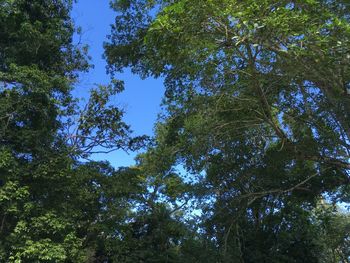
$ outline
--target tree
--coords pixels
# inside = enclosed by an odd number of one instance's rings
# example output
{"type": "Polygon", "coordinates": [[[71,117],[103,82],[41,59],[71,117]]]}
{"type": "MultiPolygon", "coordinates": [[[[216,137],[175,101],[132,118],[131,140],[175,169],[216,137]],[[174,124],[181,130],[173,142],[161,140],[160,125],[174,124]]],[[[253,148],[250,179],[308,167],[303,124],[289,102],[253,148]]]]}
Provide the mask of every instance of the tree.
{"type": "Polygon", "coordinates": [[[318,262],[322,256],[315,254],[319,249],[314,243],[316,227],[310,220],[311,212],[322,197],[331,198],[334,202],[347,200],[349,188],[349,122],[349,100],[348,87],[350,82],[348,49],[350,36],[349,7],[346,1],[237,1],[233,0],[200,2],[191,0],[167,1],[136,1],[114,1],[112,6],[118,12],[110,40],[105,45],[107,59],[112,73],[128,67],[142,76],[164,77],[166,89],[164,116],[160,119],[158,138],[160,144],[173,148],[174,164],[182,163],[189,172],[206,175],[199,183],[201,191],[197,195],[212,203],[203,209],[207,235],[214,239],[224,262],[264,262],[272,257],[278,262],[318,262]],[[296,233],[285,236],[291,225],[296,233]],[[266,237],[277,238],[273,243],[265,242],[266,237]],[[254,226],[256,233],[244,230],[254,226]],[[292,247],[292,241],[302,247],[292,247]]]}
{"type": "Polygon", "coordinates": [[[184,214],[182,209],[187,205],[191,196],[188,196],[190,185],[184,182],[172,167],[172,158],[169,152],[172,149],[164,148],[159,148],[155,146],[150,148],[147,153],[141,154],[137,157],[137,166],[133,169],[140,181],[141,189],[134,195],[133,202],[133,212],[129,213],[129,217],[126,221],[124,230],[117,242],[113,244],[111,256],[112,262],[182,262],[179,253],[184,237],[188,235],[189,231],[185,221],[182,218],[184,214]]]}
{"type": "MultiPolygon", "coordinates": [[[[108,164],[83,163],[81,158],[89,158],[98,146],[100,151],[107,151],[123,148],[134,148],[141,139],[130,137],[131,130],[122,120],[123,111],[110,104],[110,98],[121,90],[122,84],[115,81],[109,86],[99,86],[91,91],[90,98],[85,108],[79,108],[80,103],[72,97],[71,92],[77,80],[79,72],[88,70],[89,66],[86,47],[73,44],[72,40],[73,34],[76,30],[70,15],[72,1],[23,1],[0,1],[0,158],[0,262],[88,262],[96,253],[96,240],[101,234],[98,230],[99,218],[105,209],[103,199],[111,172],[112,168],[108,164]]],[[[114,206],[122,205],[116,200],[114,206]]]]}
{"type": "Polygon", "coordinates": [[[2,0],[0,6],[0,261],[9,262],[312,262],[349,262],[349,215],[338,208],[337,201],[349,202],[349,76],[348,40],[350,35],[349,7],[345,1],[240,1],[236,0],[208,1],[205,6],[200,0],[156,1],[122,0],[113,2],[112,6],[119,12],[109,40],[105,45],[112,84],[93,87],[85,105],[70,95],[80,73],[89,69],[87,47],[72,43],[75,27],[70,15],[72,0],[49,0],[19,1],[2,0]],[[164,76],[166,88],[164,110],[157,124],[155,137],[148,141],[143,137],[133,137],[130,127],[122,121],[123,111],[112,104],[111,99],[123,89],[123,83],[114,79],[114,74],[128,66],[142,76],[164,76]],[[136,149],[145,145],[148,149],[137,157],[137,165],[114,169],[109,163],[92,161],[94,153],[136,149]],[[180,172],[182,168],[193,177],[183,177],[180,172]]]}

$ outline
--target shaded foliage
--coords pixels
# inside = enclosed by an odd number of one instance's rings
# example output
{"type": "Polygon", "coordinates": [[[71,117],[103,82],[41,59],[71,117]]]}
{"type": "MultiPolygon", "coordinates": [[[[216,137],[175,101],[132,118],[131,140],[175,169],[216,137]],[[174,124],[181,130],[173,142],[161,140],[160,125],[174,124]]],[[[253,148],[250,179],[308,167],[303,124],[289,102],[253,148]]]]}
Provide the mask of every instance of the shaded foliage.
{"type": "Polygon", "coordinates": [[[72,41],[74,33],[79,33],[70,16],[73,2],[68,0],[0,1],[0,262],[188,262],[349,262],[350,216],[337,205],[349,201],[349,57],[349,4],[345,1],[205,1],[194,0],[160,1],[119,0],[110,4],[117,12],[111,35],[105,45],[105,53],[112,78],[111,84],[93,87],[85,104],[71,96],[71,92],[78,80],[78,73],[89,69],[87,47],[72,41]],[[133,137],[129,125],[123,122],[123,110],[113,105],[113,98],[125,87],[114,76],[125,67],[142,76],[164,77],[166,89],[163,112],[155,126],[155,137],[147,141],[145,137],[133,137]],[[146,145],[146,151],[138,155],[135,166],[114,168],[109,163],[92,161],[95,153],[106,153],[121,149],[125,151],[139,149],[146,145]]]}
{"type": "MultiPolygon", "coordinates": [[[[118,12],[109,42],[104,45],[111,72],[120,71],[126,66],[142,76],[164,77],[166,89],[164,104],[164,113],[159,122],[156,138],[159,144],[172,150],[173,166],[181,164],[187,171],[197,175],[195,191],[202,214],[198,230],[214,244],[218,253],[217,262],[336,262],[350,259],[345,249],[332,249],[327,252],[320,245],[322,225],[315,222],[327,219],[314,219],[314,210],[319,209],[318,202],[326,198],[329,202],[347,201],[348,196],[349,174],[349,65],[349,4],[345,1],[205,1],[140,1],[115,1],[113,6],[118,12]]],[[[342,245],[348,241],[348,230],[343,229],[342,245]]],[[[344,218],[341,214],[334,213],[334,218],[344,218]]]]}

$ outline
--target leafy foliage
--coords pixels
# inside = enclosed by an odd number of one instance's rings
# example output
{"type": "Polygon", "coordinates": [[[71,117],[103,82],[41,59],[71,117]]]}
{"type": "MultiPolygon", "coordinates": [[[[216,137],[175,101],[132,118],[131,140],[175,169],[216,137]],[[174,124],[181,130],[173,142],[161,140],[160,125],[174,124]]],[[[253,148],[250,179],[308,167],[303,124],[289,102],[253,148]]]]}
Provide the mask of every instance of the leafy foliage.
{"type": "MultiPolygon", "coordinates": [[[[138,147],[131,140],[129,127],[122,121],[122,111],[113,106],[109,102],[113,94],[120,89],[120,85],[101,87],[91,91],[91,97],[84,110],[78,107],[81,103],[72,98],[70,92],[78,78],[78,72],[88,70],[86,47],[72,44],[72,37],[75,29],[70,16],[72,1],[0,1],[0,24],[1,31],[0,44],[0,153],[1,157],[0,172],[0,262],[90,262],[96,253],[96,241],[100,235],[99,220],[105,209],[104,198],[110,192],[105,188],[114,180],[107,178],[112,172],[108,164],[80,163],[81,157],[88,158],[96,147],[111,149],[138,147]],[[78,122],[71,123],[74,118],[79,118],[78,122]]],[[[123,221],[123,215],[128,209],[120,210],[119,218],[123,221]]],[[[121,199],[114,202],[115,207],[121,199]]],[[[139,142],[142,138],[133,140],[139,142]]]]}
{"type": "MultiPolygon", "coordinates": [[[[115,1],[114,8],[119,12],[109,42],[105,44],[107,58],[112,72],[128,67],[142,76],[165,77],[166,95],[164,102],[165,112],[159,123],[156,138],[160,146],[172,149],[173,165],[183,164],[187,171],[197,175],[196,197],[206,204],[199,207],[202,212],[200,228],[206,237],[213,242],[220,255],[218,262],[317,262],[323,261],[336,262],[341,257],[348,262],[349,256],[339,256],[342,252],[336,252],[331,260],[320,254],[321,227],[312,219],[319,200],[345,201],[348,195],[349,171],[349,95],[347,89],[349,82],[349,59],[348,55],[349,31],[349,6],[346,1],[206,1],[205,5],[200,1],[115,1]]],[[[344,228],[343,245],[347,240],[344,228]]]]}
{"type": "Polygon", "coordinates": [[[79,33],[70,17],[72,1],[68,0],[0,1],[0,262],[174,262],[308,262],[323,263],[350,262],[350,217],[337,204],[349,201],[350,114],[349,85],[349,4],[345,1],[240,1],[236,0],[208,1],[191,0],[165,1],[118,0],[110,4],[117,12],[117,19],[105,48],[112,80],[110,85],[98,85],[92,89],[86,103],[72,97],[71,92],[78,79],[79,72],[89,70],[87,47],[72,42],[73,33],[79,33]],[[164,77],[166,88],[163,112],[155,126],[155,138],[133,137],[131,128],[123,120],[123,111],[111,102],[124,87],[114,76],[126,66],[142,76],[164,77]],[[92,161],[94,153],[139,149],[145,145],[147,150],[137,156],[135,166],[114,168],[109,163],[92,161]]]}

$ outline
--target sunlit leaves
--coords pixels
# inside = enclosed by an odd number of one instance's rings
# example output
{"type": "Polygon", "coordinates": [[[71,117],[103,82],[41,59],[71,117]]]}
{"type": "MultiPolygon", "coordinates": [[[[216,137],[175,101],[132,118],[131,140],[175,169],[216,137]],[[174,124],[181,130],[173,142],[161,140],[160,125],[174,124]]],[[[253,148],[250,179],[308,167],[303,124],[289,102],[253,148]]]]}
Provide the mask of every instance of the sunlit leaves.
{"type": "MultiPolygon", "coordinates": [[[[348,7],[345,1],[212,1],[193,1],[182,0],[173,2],[162,1],[153,13],[140,2],[130,2],[118,16],[110,42],[106,44],[106,52],[111,70],[119,70],[126,66],[143,76],[165,77],[166,95],[164,102],[165,111],[157,126],[157,149],[169,155],[173,166],[180,164],[187,170],[204,176],[198,185],[206,194],[207,208],[202,210],[205,230],[219,248],[223,262],[237,261],[258,262],[273,258],[277,262],[306,257],[312,262],[318,257],[309,252],[314,249],[312,242],[317,236],[316,226],[309,223],[310,212],[322,195],[347,194],[342,190],[348,182],[349,164],[349,99],[346,94],[349,61],[347,56],[349,38],[348,7]],[[291,242],[304,242],[308,249],[290,247],[291,242]],[[293,225],[296,232],[288,235],[288,225],[293,225]],[[273,236],[278,237],[266,248],[265,243],[273,236]],[[135,18],[142,17],[149,18],[135,23],[135,18]]],[[[168,164],[164,171],[156,176],[171,185],[173,181],[168,164]]],[[[164,157],[155,154],[153,158],[163,163],[164,157]]],[[[154,154],[154,149],[150,149],[149,154],[154,154]]]]}

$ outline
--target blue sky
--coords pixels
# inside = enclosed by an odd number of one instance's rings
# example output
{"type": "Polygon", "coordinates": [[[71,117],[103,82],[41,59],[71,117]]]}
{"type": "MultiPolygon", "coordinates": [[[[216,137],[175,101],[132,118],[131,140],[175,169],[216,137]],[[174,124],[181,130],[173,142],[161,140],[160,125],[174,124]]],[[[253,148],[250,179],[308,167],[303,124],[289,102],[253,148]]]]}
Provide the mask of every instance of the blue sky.
{"type": "MultiPolygon", "coordinates": [[[[107,41],[107,35],[110,34],[110,26],[114,21],[115,17],[115,13],[109,6],[109,0],[78,0],[73,9],[72,16],[77,26],[81,26],[83,31],[81,42],[89,45],[89,54],[92,58],[91,63],[95,66],[89,72],[81,75],[81,79],[75,91],[75,95],[82,97],[87,96],[87,92],[95,84],[107,84],[110,79],[106,72],[106,63],[103,57],[103,42],[107,41]]],[[[116,97],[115,103],[126,111],[124,120],[134,131],[136,135],[140,135],[144,134],[149,135],[153,135],[153,127],[160,109],[160,105],[164,90],[162,80],[148,79],[142,80],[136,75],[131,74],[127,68],[124,73],[119,74],[117,77],[125,82],[125,91],[116,97]]],[[[92,157],[97,160],[109,160],[114,167],[133,165],[136,153],[126,153],[122,151],[117,151],[107,155],[99,154],[92,157]]]]}

